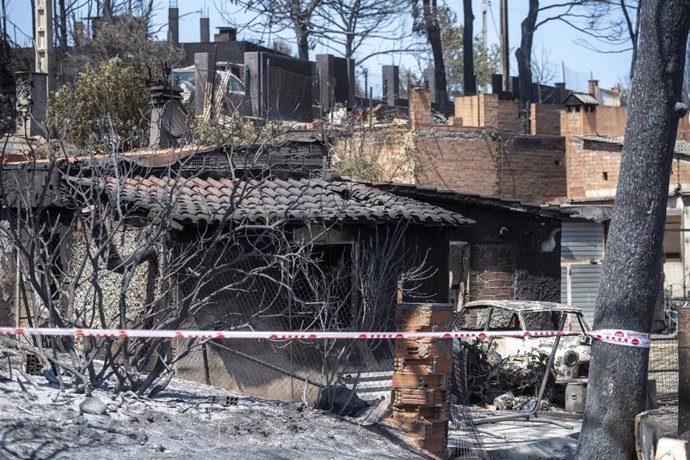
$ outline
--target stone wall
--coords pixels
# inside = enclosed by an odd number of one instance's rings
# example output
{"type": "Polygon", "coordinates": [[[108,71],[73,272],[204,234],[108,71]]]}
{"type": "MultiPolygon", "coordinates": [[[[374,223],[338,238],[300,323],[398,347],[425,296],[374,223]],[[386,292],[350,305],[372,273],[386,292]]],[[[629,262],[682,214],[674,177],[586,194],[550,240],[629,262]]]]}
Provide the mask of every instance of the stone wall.
{"type": "MultiPolygon", "coordinates": [[[[120,315],[120,293],[125,292],[126,320],[127,324],[139,323],[152,307],[157,297],[157,262],[149,259],[143,260],[135,267],[129,266],[125,270],[121,264],[145,244],[148,228],[125,227],[123,226],[112,235],[112,245],[104,251],[90,235],[85,238],[83,232],[73,231],[67,236],[61,249],[62,258],[68,269],[69,276],[65,279],[65,283],[70,283],[73,290],[69,301],[73,306],[76,315],[83,321],[95,320],[91,327],[119,327],[120,315]],[[102,325],[98,315],[91,315],[88,310],[91,305],[97,305],[102,303],[106,323],[102,325]],[[92,258],[100,248],[104,255],[98,258],[96,267],[88,257],[92,258]]],[[[64,304],[63,309],[70,308],[64,304]]]]}

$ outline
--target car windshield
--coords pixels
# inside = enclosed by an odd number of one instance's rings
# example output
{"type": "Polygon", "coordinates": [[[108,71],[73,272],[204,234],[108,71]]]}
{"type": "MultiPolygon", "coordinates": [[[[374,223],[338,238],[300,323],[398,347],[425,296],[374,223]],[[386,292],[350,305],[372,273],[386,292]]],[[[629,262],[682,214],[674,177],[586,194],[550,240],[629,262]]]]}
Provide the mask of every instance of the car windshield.
{"type": "Polygon", "coordinates": [[[501,308],[493,308],[491,314],[489,325],[489,330],[493,330],[497,331],[504,330],[522,330],[517,312],[501,308]]]}
{"type": "Polygon", "coordinates": [[[477,308],[467,308],[462,310],[456,323],[456,329],[463,330],[484,330],[488,321],[490,309],[487,307],[481,307],[477,308]]]}
{"type": "Polygon", "coordinates": [[[184,81],[192,83],[196,82],[195,81],[195,75],[194,70],[179,69],[175,69],[172,73],[173,78],[173,82],[177,83],[178,82],[184,81]]]}
{"type": "MultiPolygon", "coordinates": [[[[227,71],[216,71],[216,84],[222,84],[226,80],[227,92],[233,92],[244,93],[245,91],[244,85],[238,77],[227,71]]],[[[184,68],[180,69],[173,69],[172,74],[172,79],[173,83],[188,82],[194,84],[195,82],[195,70],[192,68],[184,68]]]]}
{"type": "Polygon", "coordinates": [[[538,331],[559,330],[564,313],[562,312],[550,310],[552,311],[540,311],[524,312],[522,315],[525,325],[525,329],[529,331],[534,330],[538,331]]]}

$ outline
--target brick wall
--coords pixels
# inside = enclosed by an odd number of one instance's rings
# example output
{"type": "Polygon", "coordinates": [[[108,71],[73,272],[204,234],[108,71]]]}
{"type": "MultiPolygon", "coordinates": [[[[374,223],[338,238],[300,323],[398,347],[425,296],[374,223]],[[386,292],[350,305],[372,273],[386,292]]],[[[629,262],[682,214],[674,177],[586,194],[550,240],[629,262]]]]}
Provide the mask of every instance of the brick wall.
{"type": "Polygon", "coordinates": [[[479,122],[481,127],[484,127],[497,129],[498,127],[499,100],[497,94],[490,94],[480,93],[480,105],[479,122]]]}
{"type": "Polygon", "coordinates": [[[685,116],[680,119],[679,122],[677,134],[677,139],[690,140],[690,116],[685,116]]]}
{"type": "Polygon", "coordinates": [[[561,106],[552,104],[540,104],[532,103],[530,111],[530,126],[532,135],[539,135],[558,136],[561,134],[560,115],[562,108],[561,106]]]}
{"type": "Polygon", "coordinates": [[[547,138],[526,136],[498,137],[476,131],[466,131],[452,135],[443,136],[439,133],[426,135],[418,134],[414,139],[417,158],[416,183],[420,185],[452,190],[461,192],[543,203],[566,195],[566,171],[564,146],[562,138],[558,137],[547,138]]]}
{"type": "Polygon", "coordinates": [[[341,174],[363,180],[408,183],[413,183],[415,179],[414,172],[416,166],[411,149],[411,134],[408,129],[393,127],[383,129],[377,128],[354,129],[350,132],[345,132],[332,136],[331,143],[333,149],[337,154],[337,159],[333,160],[332,167],[341,174]]]}
{"type": "MultiPolygon", "coordinates": [[[[620,170],[621,150],[621,145],[595,142],[585,142],[581,137],[573,137],[568,140],[566,157],[567,169],[567,194],[569,198],[580,200],[586,199],[593,200],[607,200],[614,197],[620,170]]],[[[670,191],[680,182],[685,190],[690,184],[690,162],[676,159],[673,163],[669,184],[670,191]]]]}
{"type": "MultiPolygon", "coordinates": [[[[472,127],[491,128],[503,133],[510,133],[514,134],[522,132],[523,123],[518,117],[518,106],[516,101],[509,101],[499,100],[498,94],[493,94],[479,93],[481,94],[470,96],[459,96],[455,98],[455,117],[462,120],[461,125],[465,127],[472,127]]],[[[455,124],[460,125],[456,119],[455,124]]]]}
{"type": "Polygon", "coordinates": [[[523,133],[524,121],[518,117],[518,101],[510,101],[498,100],[496,125],[497,129],[500,133],[505,133],[518,134],[523,133]]]}
{"type": "Polygon", "coordinates": [[[498,164],[499,170],[499,195],[504,198],[510,198],[528,202],[544,203],[566,195],[566,172],[565,149],[563,138],[559,137],[548,137],[517,136],[510,138],[504,138],[501,147],[498,164]]]}
{"type": "Polygon", "coordinates": [[[432,125],[431,108],[431,95],[430,91],[419,88],[414,88],[411,92],[409,104],[409,115],[411,128],[416,129],[420,127],[428,127],[432,125]]]}
{"type": "Polygon", "coordinates": [[[455,118],[454,124],[458,126],[475,127],[480,127],[480,112],[481,94],[469,96],[456,96],[454,100],[455,118]]]}
{"type": "Polygon", "coordinates": [[[595,111],[596,120],[593,128],[596,133],[600,135],[611,136],[620,136],[624,135],[627,116],[627,107],[598,106],[595,111]]]}
{"type": "Polygon", "coordinates": [[[470,279],[469,283],[471,299],[496,300],[508,300],[513,299],[514,289],[514,283],[515,259],[513,246],[509,244],[473,244],[470,248],[470,279]]]}
{"type": "MultiPolygon", "coordinates": [[[[395,360],[392,384],[392,417],[385,422],[401,431],[410,443],[425,450],[435,458],[447,458],[448,425],[450,408],[451,376],[453,365],[451,354],[452,342],[448,339],[416,339],[402,340],[395,340],[395,360]]],[[[399,304],[396,310],[396,327],[398,331],[417,332],[448,330],[452,323],[452,304],[399,304]]]]}
{"type": "Polygon", "coordinates": [[[464,136],[457,135],[444,137],[436,133],[429,133],[425,135],[417,135],[414,139],[417,161],[416,183],[420,185],[452,190],[462,192],[494,196],[499,194],[497,159],[497,147],[495,141],[488,136],[476,131],[467,130],[464,136]]]}

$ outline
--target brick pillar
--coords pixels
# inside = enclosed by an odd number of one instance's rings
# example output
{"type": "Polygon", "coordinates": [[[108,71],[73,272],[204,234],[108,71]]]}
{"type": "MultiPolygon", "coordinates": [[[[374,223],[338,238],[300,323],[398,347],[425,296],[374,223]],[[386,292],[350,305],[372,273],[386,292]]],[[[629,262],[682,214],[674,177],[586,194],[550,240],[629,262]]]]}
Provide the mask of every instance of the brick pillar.
{"type": "Polygon", "coordinates": [[[413,88],[410,94],[409,109],[409,115],[411,128],[414,129],[422,127],[429,127],[432,125],[431,104],[431,91],[420,88],[413,88]]]}
{"type": "MultiPolygon", "coordinates": [[[[452,339],[421,339],[407,340],[397,339],[396,344],[396,352],[392,388],[392,399],[393,413],[390,423],[404,433],[412,444],[427,451],[437,458],[447,458],[448,425],[449,419],[449,397],[451,389],[452,360],[451,355],[452,339]]],[[[444,331],[451,327],[452,319],[452,304],[410,304],[404,303],[397,306],[396,313],[396,326],[399,331],[444,331]]]]}

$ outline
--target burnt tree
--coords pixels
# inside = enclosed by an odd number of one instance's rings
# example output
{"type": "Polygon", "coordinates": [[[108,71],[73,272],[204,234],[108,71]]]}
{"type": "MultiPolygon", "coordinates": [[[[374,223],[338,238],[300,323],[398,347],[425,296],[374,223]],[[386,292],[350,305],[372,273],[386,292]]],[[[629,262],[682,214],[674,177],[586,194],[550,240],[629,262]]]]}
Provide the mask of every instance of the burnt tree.
{"type": "Polygon", "coordinates": [[[415,31],[426,37],[432,52],[434,67],[434,73],[436,81],[436,100],[442,110],[447,106],[448,101],[446,72],[443,51],[442,36],[442,32],[439,19],[440,10],[436,0],[421,0],[421,11],[420,9],[419,0],[412,0],[412,15],[415,22],[414,27],[415,31]]]}
{"type": "Polygon", "coordinates": [[[521,38],[520,45],[516,52],[516,58],[518,66],[518,76],[520,108],[525,109],[532,100],[532,50],[534,33],[543,25],[549,22],[557,21],[587,36],[601,39],[611,33],[613,26],[609,24],[608,19],[613,8],[612,2],[601,0],[572,0],[564,2],[551,2],[545,5],[540,5],[540,0],[529,0],[528,12],[521,24],[521,38]]]}
{"type": "Polygon", "coordinates": [[[520,46],[516,51],[516,58],[518,66],[518,79],[520,98],[520,108],[526,108],[531,101],[532,97],[532,70],[531,61],[533,36],[537,26],[537,19],[539,8],[539,0],[530,0],[527,15],[521,24],[521,39],[520,46]]]}
{"type": "Polygon", "coordinates": [[[463,77],[464,95],[476,94],[476,79],[474,70],[473,35],[473,23],[474,17],[472,9],[472,0],[463,0],[463,13],[464,17],[463,40],[463,77]]]}
{"type": "MultiPolygon", "coordinates": [[[[594,325],[597,329],[623,329],[644,332],[650,332],[654,307],[661,284],[660,264],[668,193],[668,187],[678,120],[687,111],[680,102],[687,36],[690,23],[690,0],[650,0],[642,3],[639,51],[632,86],[616,199],[604,266],[604,274],[596,305],[594,325]]],[[[579,458],[635,458],[634,416],[645,409],[648,358],[649,350],[594,341],[586,409],[578,452],[579,458]]]]}

